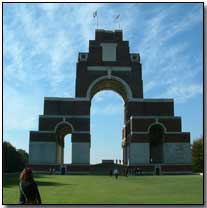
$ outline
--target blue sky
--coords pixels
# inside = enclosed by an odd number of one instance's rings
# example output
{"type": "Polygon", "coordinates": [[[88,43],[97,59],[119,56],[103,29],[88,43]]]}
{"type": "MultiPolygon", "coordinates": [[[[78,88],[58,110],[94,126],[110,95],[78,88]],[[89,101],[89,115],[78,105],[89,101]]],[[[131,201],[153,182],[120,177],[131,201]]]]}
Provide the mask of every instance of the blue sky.
{"type": "MultiPolygon", "coordinates": [[[[95,39],[96,22],[93,18],[93,11],[98,10],[99,28],[108,29],[118,29],[118,24],[114,20],[114,16],[121,13],[120,22],[125,40],[129,40],[130,52],[140,53],[141,59],[145,98],[174,98],[176,116],[182,116],[182,130],[191,132],[191,142],[203,133],[203,113],[202,109],[203,85],[203,62],[202,58],[203,42],[202,19],[203,15],[202,4],[194,3],[183,4],[179,3],[135,3],[131,4],[127,3],[87,3],[78,4],[74,3],[66,4],[32,3],[12,4],[4,3],[3,12],[3,33],[4,37],[3,48],[3,106],[3,120],[4,140],[11,142],[14,146],[28,151],[29,143],[29,130],[38,130],[38,116],[43,113],[43,105],[44,97],[74,97],[75,91],[75,77],[78,52],[87,52],[89,40],[95,39]]],[[[95,95],[92,101],[91,114],[91,162],[99,162],[103,159],[121,159],[121,129],[123,125],[123,100],[117,93],[110,91],[104,91],[95,95]]],[[[66,162],[71,162],[71,138],[67,135],[65,148],[66,162]]]]}

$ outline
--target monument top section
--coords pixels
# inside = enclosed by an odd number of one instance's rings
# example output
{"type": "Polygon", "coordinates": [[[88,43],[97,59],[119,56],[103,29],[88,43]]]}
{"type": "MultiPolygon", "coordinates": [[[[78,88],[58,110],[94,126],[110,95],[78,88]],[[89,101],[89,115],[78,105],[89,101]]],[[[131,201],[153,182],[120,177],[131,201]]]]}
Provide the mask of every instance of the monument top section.
{"type": "Polygon", "coordinates": [[[84,97],[90,100],[99,90],[114,90],[122,96],[124,100],[129,100],[133,98],[143,98],[143,92],[142,75],[141,68],[140,57],[138,53],[130,53],[129,42],[124,40],[123,39],[123,34],[122,30],[106,30],[100,29],[95,31],[95,40],[89,40],[89,52],[80,52],[78,58],[77,68],[76,73],[76,97],[84,97]]]}
{"type": "Polygon", "coordinates": [[[95,32],[95,40],[98,42],[113,42],[117,43],[118,42],[123,41],[123,34],[122,30],[111,30],[97,29],[95,32]]]}

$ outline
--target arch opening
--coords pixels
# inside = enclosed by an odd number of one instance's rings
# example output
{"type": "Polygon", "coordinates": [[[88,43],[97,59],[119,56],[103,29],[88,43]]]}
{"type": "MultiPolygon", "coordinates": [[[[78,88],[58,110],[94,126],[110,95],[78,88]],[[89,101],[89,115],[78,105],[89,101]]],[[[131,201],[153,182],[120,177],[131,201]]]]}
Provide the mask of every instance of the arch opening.
{"type": "Polygon", "coordinates": [[[106,90],[111,90],[117,93],[122,97],[126,104],[126,101],[132,98],[132,94],[131,90],[129,86],[125,81],[118,77],[114,76],[103,76],[94,81],[89,87],[87,91],[87,97],[90,99],[92,99],[95,94],[101,91],[106,90]]]}
{"type": "Polygon", "coordinates": [[[63,165],[66,163],[67,163],[71,162],[71,158],[70,155],[72,155],[72,151],[69,152],[69,150],[73,149],[70,147],[73,146],[69,143],[71,143],[71,135],[73,131],[73,127],[70,123],[66,122],[60,122],[60,123],[56,125],[55,129],[56,133],[57,153],[57,163],[63,165]]]}
{"type": "Polygon", "coordinates": [[[71,134],[67,134],[66,136],[65,134],[64,141],[64,148],[63,159],[63,163],[66,164],[71,164],[72,162],[72,144],[71,139],[72,135],[71,134]]]}
{"type": "Polygon", "coordinates": [[[163,145],[164,133],[164,129],[162,125],[158,124],[154,124],[150,127],[149,131],[150,145],[150,163],[162,163],[163,161],[163,145]]]}
{"type": "Polygon", "coordinates": [[[91,102],[91,163],[94,164],[100,163],[104,160],[113,160],[114,162],[118,161],[123,160],[122,155],[122,129],[124,121],[124,102],[121,96],[117,93],[111,90],[102,90],[93,95],[91,102]]]}

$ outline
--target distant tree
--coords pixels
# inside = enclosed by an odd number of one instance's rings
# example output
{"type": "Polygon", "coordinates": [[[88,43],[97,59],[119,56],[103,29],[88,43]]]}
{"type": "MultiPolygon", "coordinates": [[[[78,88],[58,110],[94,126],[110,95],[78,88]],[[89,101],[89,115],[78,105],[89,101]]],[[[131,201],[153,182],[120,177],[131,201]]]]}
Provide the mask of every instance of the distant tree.
{"type": "Polygon", "coordinates": [[[201,138],[203,137],[199,138],[193,142],[192,149],[192,167],[194,172],[203,172],[203,138],[201,138]]]}
{"type": "Polygon", "coordinates": [[[28,163],[29,158],[28,154],[25,150],[19,149],[18,148],[17,152],[19,156],[20,161],[19,162],[19,167],[21,171],[28,163]]]}
{"type": "Polygon", "coordinates": [[[18,150],[8,142],[4,141],[3,144],[3,171],[6,172],[14,172],[22,170],[27,164],[28,162],[28,154],[23,150],[18,150]]]}

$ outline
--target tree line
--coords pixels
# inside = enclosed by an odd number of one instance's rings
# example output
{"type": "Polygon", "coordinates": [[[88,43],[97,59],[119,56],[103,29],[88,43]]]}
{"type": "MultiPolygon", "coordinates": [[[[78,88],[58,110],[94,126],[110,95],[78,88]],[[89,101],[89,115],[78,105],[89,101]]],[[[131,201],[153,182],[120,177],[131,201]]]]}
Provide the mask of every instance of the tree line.
{"type": "Polygon", "coordinates": [[[203,150],[204,146],[203,148],[203,138],[201,137],[197,139],[193,142],[192,147],[192,166],[193,172],[203,172],[204,159],[203,150]]]}
{"type": "Polygon", "coordinates": [[[29,157],[28,153],[24,150],[20,149],[16,149],[13,145],[8,142],[4,141],[3,144],[3,151],[2,149],[3,155],[3,171],[6,172],[18,172],[22,170],[28,163],[29,157]]]}

